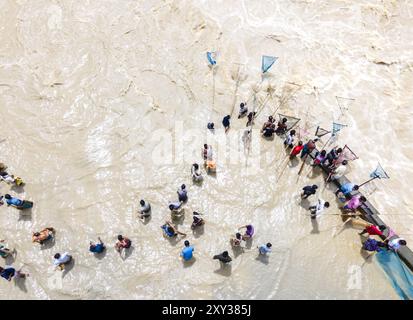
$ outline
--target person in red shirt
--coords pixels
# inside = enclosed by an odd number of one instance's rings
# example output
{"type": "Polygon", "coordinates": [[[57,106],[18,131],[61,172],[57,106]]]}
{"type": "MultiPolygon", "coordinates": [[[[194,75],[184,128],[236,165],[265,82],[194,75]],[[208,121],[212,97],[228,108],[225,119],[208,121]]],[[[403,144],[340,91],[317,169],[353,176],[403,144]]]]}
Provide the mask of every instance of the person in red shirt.
{"type": "Polygon", "coordinates": [[[291,159],[296,157],[301,151],[304,148],[303,143],[302,141],[299,141],[297,146],[294,147],[290,154],[290,157],[291,159]]]}
{"type": "Polygon", "coordinates": [[[365,229],[360,233],[358,234],[362,235],[366,233],[367,233],[370,235],[374,235],[383,236],[383,232],[386,228],[384,225],[376,226],[372,224],[368,225],[370,226],[365,227],[365,229]]]}

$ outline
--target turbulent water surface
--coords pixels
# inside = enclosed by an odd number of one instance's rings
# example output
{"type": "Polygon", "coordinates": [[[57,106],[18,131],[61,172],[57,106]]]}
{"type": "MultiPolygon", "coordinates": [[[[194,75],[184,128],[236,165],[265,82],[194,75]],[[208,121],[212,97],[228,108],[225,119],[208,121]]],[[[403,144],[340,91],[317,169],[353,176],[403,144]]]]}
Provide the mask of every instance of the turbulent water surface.
{"type": "Polygon", "coordinates": [[[332,186],[325,186],[321,173],[306,166],[298,177],[299,165],[286,163],[281,139],[266,141],[253,131],[250,155],[245,158],[242,137],[246,121],[236,119],[238,103],[248,100],[249,108],[258,107],[266,101],[254,128],[261,126],[266,117],[276,111],[301,118],[300,127],[313,134],[318,124],[330,130],[332,120],[348,125],[330,146],[347,144],[360,158],[350,164],[349,178],[355,182],[366,181],[379,160],[390,176],[389,180],[374,181],[363,190],[388,223],[409,242],[413,241],[410,210],[413,205],[409,185],[413,178],[411,113],[413,73],[413,4],[408,1],[258,1],[247,0],[237,1],[27,0],[0,0],[0,109],[3,120],[0,129],[1,162],[8,164],[8,171],[22,177],[27,185],[20,191],[1,183],[1,194],[8,193],[36,202],[34,208],[27,215],[2,205],[0,220],[1,235],[18,253],[13,265],[30,273],[28,280],[16,284],[1,281],[0,298],[61,299],[291,299],[399,299],[376,259],[365,260],[360,252],[360,239],[355,228],[347,227],[338,233],[342,224],[332,186]],[[160,226],[169,217],[168,202],[176,199],[176,190],[181,183],[187,183],[189,194],[185,220],[180,222],[179,227],[195,247],[195,262],[184,266],[179,257],[183,242],[170,242],[162,237],[160,226]],[[190,163],[201,162],[200,148],[207,139],[215,146],[225,144],[231,157],[219,156],[216,176],[206,176],[202,186],[193,185],[190,175],[190,163]],[[319,183],[319,196],[333,204],[323,216],[312,222],[298,199],[302,185],[319,183]],[[238,255],[230,249],[229,238],[239,225],[254,223],[256,234],[250,250],[238,255]],[[31,232],[53,225],[57,231],[55,244],[42,248],[31,243],[31,232]],[[74,266],[63,276],[51,268],[53,254],[68,251],[75,257],[74,266]],[[222,116],[233,113],[232,127],[227,135],[220,132],[207,136],[206,123],[211,119],[220,130],[222,116]],[[133,248],[123,260],[112,248],[119,232],[133,240],[133,248]],[[142,197],[152,204],[153,217],[146,225],[138,221],[136,212],[142,197]],[[195,210],[204,213],[207,222],[203,232],[193,234],[190,228],[191,214],[195,210]],[[88,243],[101,236],[108,247],[106,254],[98,259],[88,252],[88,243]],[[280,57],[267,76],[261,77],[260,63],[262,54],[280,57]],[[221,269],[212,256],[227,249],[234,259],[231,268],[221,269]],[[255,246],[269,241],[273,243],[273,252],[267,261],[256,257],[255,246]],[[208,67],[205,52],[217,51],[218,65],[214,72],[208,67]],[[341,100],[342,110],[337,106],[335,95],[356,100],[341,100]]]}

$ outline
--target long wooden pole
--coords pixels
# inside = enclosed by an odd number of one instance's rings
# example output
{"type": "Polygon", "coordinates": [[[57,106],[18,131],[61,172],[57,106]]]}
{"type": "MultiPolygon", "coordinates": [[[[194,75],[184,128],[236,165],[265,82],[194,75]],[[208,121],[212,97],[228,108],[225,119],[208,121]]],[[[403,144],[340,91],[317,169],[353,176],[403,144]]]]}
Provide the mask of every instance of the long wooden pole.
{"type": "Polygon", "coordinates": [[[359,185],[359,188],[364,185],[370,182],[371,181],[372,181],[377,178],[379,177],[376,176],[372,178],[359,185]]]}

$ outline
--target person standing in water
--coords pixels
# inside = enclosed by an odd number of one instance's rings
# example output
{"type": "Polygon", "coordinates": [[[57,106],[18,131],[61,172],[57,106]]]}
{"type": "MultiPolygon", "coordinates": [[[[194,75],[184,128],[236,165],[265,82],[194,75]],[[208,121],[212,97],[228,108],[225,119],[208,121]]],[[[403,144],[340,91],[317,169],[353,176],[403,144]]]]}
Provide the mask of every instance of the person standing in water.
{"type": "Polygon", "coordinates": [[[193,255],[194,247],[189,244],[191,243],[187,240],[185,240],[184,245],[183,251],[182,249],[180,256],[183,258],[184,261],[188,261],[192,259],[193,257],[193,255]]]}
{"type": "Polygon", "coordinates": [[[38,232],[33,233],[32,238],[32,242],[35,242],[41,244],[39,245],[43,245],[46,241],[52,240],[54,237],[56,232],[54,228],[52,227],[48,227],[38,232]]]}
{"type": "Polygon", "coordinates": [[[192,178],[195,183],[201,183],[203,180],[203,178],[200,171],[199,166],[197,163],[194,163],[191,168],[191,172],[192,178]]]}
{"type": "Polygon", "coordinates": [[[141,201],[140,199],[140,203],[139,218],[142,220],[146,219],[144,218],[149,218],[151,215],[151,208],[150,204],[142,199],[141,201]]]}
{"type": "Polygon", "coordinates": [[[231,119],[230,115],[228,115],[224,117],[222,121],[222,123],[225,129],[225,133],[226,132],[230,129],[230,117],[231,119]]]}
{"type": "Polygon", "coordinates": [[[212,147],[210,145],[204,144],[202,151],[202,156],[204,160],[212,160],[213,153],[212,152],[212,147]]]}
{"type": "Polygon", "coordinates": [[[5,244],[5,240],[0,240],[0,256],[5,259],[18,253],[16,251],[15,249],[10,250],[12,249],[7,248],[5,244]]]}
{"type": "Polygon", "coordinates": [[[56,268],[60,269],[62,271],[64,270],[66,265],[69,264],[72,260],[72,256],[67,252],[66,252],[63,254],[57,253],[54,255],[54,259],[53,264],[54,264],[56,268]]]}
{"type": "Polygon", "coordinates": [[[295,130],[291,130],[288,134],[284,142],[284,146],[286,147],[293,148],[294,138],[296,132],[295,130]]]}
{"type": "Polygon", "coordinates": [[[93,243],[95,242],[90,241],[89,251],[93,253],[99,254],[103,252],[106,248],[100,237],[98,237],[98,243],[93,243]]]}
{"type": "Polygon", "coordinates": [[[132,242],[129,238],[125,237],[121,236],[123,235],[118,235],[117,239],[119,240],[115,243],[115,249],[120,253],[121,253],[123,249],[129,249],[131,246],[132,242]]]}
{"type": "Polygon", "coordinates": [[[250,224],[242,226],[237,230],[239,230],[245,228],[246,230],[244,234],[243,236],[242,234],[242,238],[245,242],[246,241],[252,238],[254,234],[254,227],[250,224]]]}
{"type": "Polygon", "coordinates": [[[247,127],[253,124],[254,119],[256,115],[256,112],[250,112],[247,117],[248,119],[246,124],[246,128],[247,127]]]}
{"type": "Polygon", "coordinates": [[[186,185],[184,184],[182,184],[180,188],[179,188],[177,192],[178,196],[178,200],[181,202],[186,202],[188,199],[187,191],[186,189],[186,185]]]}
{"type": "Polygon", "coordinates": [[[194,229],[198,227],[203,225],[205,222],[203,218],[201,218],[201,213],[194,211],[193,214],[193,221],[191,225],[191,229],[194,229]]]}
{"type": "Polygon", "coordinates": [[[287,118],[284,118],[278,122],[276,131],[275,131],[277,135],[279,135],[283,134],[287,131],[287,127],[288,129],[286,122],[287,124],[287,118]]]}
{"type": "Polygon", "coordinates": [[[296,158],[296,156],[300,153],[303,148],[304,148],[303,143],[302,141],[299,141],[297,146],[294,147],[290,154],[290,159],[292,159],[296,158]]]}
{"type": "Polygon", "coordinates": [[[170,221],[166,221],[164,225],[160,226],[163,231],[164,236],[168,237],[169,238],[175,237],[178,235],[186,236],[186,234],[179,231],[178,230],[176,226],[171,222],[170,221]]]}
{"type": "Polygon", "coordinates": [[[230,263],[232,260],[232,259],[229,255],[228,251],[225,251],[220,254],[212,256],[214,260],[219,260],[221,263],[226,264],[230,263]]]}
{"type": "Polygon", "coordinates": [[[327,202],[322,199],[318,199],[317,203],[314,205],[309,207],[310,212],[311,214],[311,218],[314,219],[324,211],[324,209],[328,208],[330,206],[329,202],[327,202]]]}
{"type": "Polygon", "coordinates": [[[207,128],[213,132],[215,128],[214,129],[214,124],[215,123],[211,122],[207,124],[207,128]]]}
{"type": "Polygon", "coordinates": [[[301,195],[302,200],[303,199],[307,199],[310,196],[316,194],[316,191],[318,187],[317,185],[313,185],[311,186],[306,186],[302,189],[303,191],[301,195]]]}
{"type": "Polygon", "coordinates": [[[248,107],[245,105],[248,103],[242,103],[241,102],[240,107],[238,118],[239,119],[247,114],[248,110],[248,107]]]}
{"type": "Polygon", "coordinates": [[[341,164],[336,168],[332,170],[326,180],[327,182],[331,182],[332,181],[337,180],[343,176],[345,174],[346,170],[346,165],[348,164],[347,160],[343,160],[341,164]]]}
{"type": "Polygon", "coordinates": [[[7,205],[10,206],[10,205],[18,209],[28,209],[33,207],[33,202],[25,200],[23,200],[10,196],[12,195],[7,194],[6,193],[4,197],[5,197],[7,205]]]}
{"type": "Polygon", "coordinates": [[[230,241],[231,246],[236,247],[240,247],[243,239],[242,240],[242,236],[241,233],[237,232],[235,235],[235,237],[231,238],[230,241]]]}
{"type": "Polygon", "coordinates": [[[270,253],[271,253],[271,249],[272,245],[271,243],[267,243],[257,247],[259,251],[259,254],[262,255],[266,255],[270,253]]]}
{"type": "Polygon", "coordinates": [[[301,152],[301,153],[300,157],[302,158],[307,155],[310,154],[316,148],[316,144],[315,143],[319,140],[317,139],[313,139],[315,140],[310,139],[304,146],[301,152]]]}
{"type": "Polygon", "coordinates": [[[12,278],[16,276],[16,279],[23,278],[25,278],[29,276],[29,274],[26,274],[20,271],[21,270],[16,271],[12,266],[5,266],[4,268],[0,267],[0,276],[8,281],[11,281],[12,278]]]}

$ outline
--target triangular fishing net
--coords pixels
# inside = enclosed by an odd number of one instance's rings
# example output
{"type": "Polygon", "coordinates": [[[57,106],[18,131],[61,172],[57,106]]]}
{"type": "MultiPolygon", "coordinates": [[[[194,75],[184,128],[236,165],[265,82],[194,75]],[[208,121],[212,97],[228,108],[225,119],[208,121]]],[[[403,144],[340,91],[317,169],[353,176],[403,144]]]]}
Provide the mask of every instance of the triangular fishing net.
{"type": "Polygon", "coordinates": [[[311,133],[307,130],[303,128],[299,127],[298,126],[297,132],[298,130],[298,137],[300,140],[304,138],[308,138],[311,137],[311,133]]]}
{"type": "Polygon", "coordinates": [[[294,117],[285,115],[278,113],[280,121],[284,118],[288,119],[287,120],[286,125],[287,125],[287,129],[286,130],[288,131],[295,127],[301,119],[299,118],[294,117]]]}
{"type": "Polygon", "coordinates": [[[356,100],[352,98],[351,98],[336,96],[335,96],[337,103],[342,114],[349,109],[350,105],[356,100]]]}
{"type": "Polygon", "coordinates": [[[380,164],[379,162],[378,165],[376,168],[370,175],[371,179],[372,178],[389,179],[390,178],[384,170],[380,164]]]}
{"type": "Polygon", "coordinates": [[[264,73],[268,71],[278,58],[279,57],[267,56],[263,55],[262,58],[262,72],[264,73]]]}
{"type": "Polygon", "coordinates": [[[338,133],[342,128],[348,126],[346,125],[333,122],[333,124],[332,135],[336,135],[336,133],[338,133]]]}
{"type": "Polygon", "coordinates": [[[325,135],[331,132],[332,131],[329,131],[318,126],[316,130],[315,135],[320,138],[325,135]]]}
{"type": "Polygon", "coordinates": [[[342,149],[342,151],[339,156],[337,161],[340,163],[344,160],[351,161],[353,161],[359,158],[358,157],[346,144],[342,149]]]}
{"type": "Polygon", "coordinates": [[[207,55],[206,53],[208,61],[212,66],[216,64],[216,52],[207,52],[207,55]]]}

